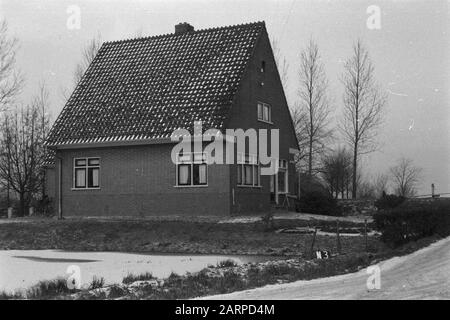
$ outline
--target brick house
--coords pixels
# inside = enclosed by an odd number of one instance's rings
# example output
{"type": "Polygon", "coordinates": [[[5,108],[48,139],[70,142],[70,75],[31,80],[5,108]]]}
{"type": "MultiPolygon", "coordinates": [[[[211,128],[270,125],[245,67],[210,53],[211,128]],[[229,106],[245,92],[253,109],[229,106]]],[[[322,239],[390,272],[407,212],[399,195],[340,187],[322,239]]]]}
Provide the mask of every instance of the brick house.
{"type": "Polygon", "coordinates": [[[175,26],[175,33],[157,36],[104,43],[72,94],[56,121],[47,140],[47,147],[53,151],[54,158],[47,164],[46,192],[60,216],[134,216],[157,215],[226,215],[268,211],[273,203],[280,203],[286,194],[297,195],[297,183],[292,152],[298,149],[297,139],[264,22],[195,31],[191,25],[184,23],[175,26]],[[196,120],[202,120],[204,129],[216,128],[222,131],[228,128],[279,129],[279,173],[273,176],[262,176],[257,158],[247,154],[242,162],[233,164],[206,164],[196,160],[192,153],[181,163],[172,163],[170,154],[175,143],[169,139],[176,128],[191,128],[196,120]]]}

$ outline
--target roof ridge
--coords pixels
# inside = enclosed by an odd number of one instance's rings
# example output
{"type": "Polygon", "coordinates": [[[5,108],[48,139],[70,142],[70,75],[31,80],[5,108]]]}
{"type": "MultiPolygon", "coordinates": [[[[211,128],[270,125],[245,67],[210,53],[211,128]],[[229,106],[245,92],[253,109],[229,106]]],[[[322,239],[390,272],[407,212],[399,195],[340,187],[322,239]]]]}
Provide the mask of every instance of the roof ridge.
{"type": "MultiPolygon", "coordinates": [[[[104,42],[103,45],[106,45],[122,43],[137,41],[143,41],[152,39],[156,39],[168,37],[173,36],[181,36],[185,34],[165,33],[167,34],[162,34],[158,35],[148,36],[133,38],[128,38],[119,40],[107,41],[104,42]]],[[[232,25],[217,27],[207,28],[196,30],[188,33],[190,34],[194,34],[212,31],[235,28],[240,27],[246,27],[256,25],[260,25],[265,26],[265,21],[263,20],[261,21],[251,22],[232,25]]]]}

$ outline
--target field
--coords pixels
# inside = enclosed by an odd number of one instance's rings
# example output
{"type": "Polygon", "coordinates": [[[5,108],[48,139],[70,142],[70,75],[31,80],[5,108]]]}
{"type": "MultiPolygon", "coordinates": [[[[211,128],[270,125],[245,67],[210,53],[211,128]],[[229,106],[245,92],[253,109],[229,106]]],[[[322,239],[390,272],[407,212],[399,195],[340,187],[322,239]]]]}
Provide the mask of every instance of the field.
{"type": "MultiPolygon", "coordinates": [[[[148,220],[114,219],[71,219],[63,220],[43,219],[1,220],[0,225],[0,250],[16,249],[57,249],[79,251],[110,251],[155,253],[214,254],[226,255],[249,254],[273,256],[272,261],[237,265],[229,261],[223,261],[216,266],[212,265],[197,273],[173,274],[163,279],[155,279],[150,272],[126,276],[121,283],[106,286],[101,275],[94,279],[89,288],[78,290],[69,290],[65,279],[42,281],[25,292],[0,292],[0,299],[179,299],[227,293],[274,284],[325,277],[357,271],[369,265],[394,256],[410,253],[439,239],[434,237],[410,243],[396,249],[388,248],[372,233],[367,238],[367,247],[364,236],[357,234],[358,230],[364,230],[364,224],[359,220],[343,220],[339,222],[341,232],[348,231],[348,236],[342,235],[340,239],[341,253],[337,254],[336,220],[332,219],[303,219],[291,218],[277,218],[272,227],[258,219],[248,219],[244,224],[235,219],[226,222],[209,219],[156,219],[148,220]],[[299,228],[305,230],[318,229],[313,250],[329,250],[333,256],[328,260],[319,260],[311,256],[311,247],[314,236],[310,233],[280,232],[284,230],[295,230],[299,228]]],[[[367,228],[371,232],[372,222],[367,228]]]]}
{"type": "MultiPolygon", "coordinates": [[[[319,227],[328,232],[334,230],[336,225],[334,221],[303,220],[295,219],[279,219],[275,221],[274,228],[269,230],[263,222],[259,221],[248,223],[218,223],[214,221],[161,220],[83,219],[54,220],[50,219],[29,219],[19,222],[0,223],[0,250],[23,249],[57,249],[77,251],[110,251],[133,252],[217,254],[244,254],[302,256],[309,255],[313,238],[313,234],[284,233],[279,230],[285,228],[292,229],[298,227],[319,227]]],[[[366,252],[364,236],[340,236],[341,253],[351,253],[366,252]]],[[[337,249],[336,237],[332,234],[320,234],[316,235],[315,249],[330,250],[333,254],[337,249]]],[[[378,252],[383,250],[384,246],[377,237],[369,236],[367,249],[371,252],[378,252]]],[[[354,222],[341,222],[339,226],[345,230],[351,228],[361,228],[362,224],[354,222]]]]}

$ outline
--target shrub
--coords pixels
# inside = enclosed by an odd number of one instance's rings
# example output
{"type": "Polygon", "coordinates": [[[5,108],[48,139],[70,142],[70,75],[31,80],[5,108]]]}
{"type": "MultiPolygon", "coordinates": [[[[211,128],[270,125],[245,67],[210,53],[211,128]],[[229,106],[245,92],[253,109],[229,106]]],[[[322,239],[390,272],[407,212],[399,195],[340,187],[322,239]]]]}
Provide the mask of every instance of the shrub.
{"type": "Polygon", "coordinates": [[[386,243],[392,246],[397,246],[407,242],[436,234],[440,236],[446,236],[450,234],[450,206],[442,203],[430,203],[421,205],[409,206],[400,206],[392,209],[382,210],[374,215],[375,228],[382,233],[381,240],[386,243]]]}
{"type": "Polygon", "coordinates": [[[155,277],[150,272],[146,272],[138,275],[134,275],[130,273],[129,273],[123,278],[122,283],[125,284],[130,284],[136,281],[142,281],[155,279],[155,277]]]}
{"type": "Polygon", "coordinates": [[[105,283],[105,279],[102,277],[98,278],[95,276],[94,276],[89,287],[89,289],[96,289],[101,288],[103,287],[105,283]]]}
{"type": "Polygon", "coordinates": [[[395,208],[402,204],[405,200],[405,198],[401,196],[393,195],[394,194],[387,195],[383,193],[382,197],[376,201],[375,201],[374,205],[378,210],[395,208]]]}
{"type": "Polygon", "coordinates": [[[54,204],[51,198],[49,198],[46,194],[43,198],[37,201],[34,201],[34,206],[36,210],[35,214],[45,216],[53,216],[55,213],[54,204]]]}
{"type": "Polygon", "coordinates": [[[52,297],[65,294],[73,293],[79,290],[73,289],[69,289],[67,285],[67,280],[63,278],[58,278],[54,280],[45,281],[41,281],[26,291],[26,299],[43,299],[47,297],[52,297]]]}
{"type": "Polygon", "coordinates": [[[305,212],[315,214],[319,214],[335,216],[342,216],[342,209],[337,205],[337,201],[329,194],[325,192],[317,191],[310,191],[301,196],[299,202],[298,200],[296,211],[299,212],[305,212]]]}
{"type": "Polygon", "coordinates": [[[230,259],[225,259],[227,260],[223,260],[217,263],[217,267],[221,268],[232,267],[238,266],[236,265],[238,264],[234,261],[230,259]]]}
{"type": "Polygon", "coordinates": [[[268,213],[261,217],[261,221],[263,222],[265,231],[271,231],[275,229],[274,222],[274,215],[272,212],[268,212],[268,213]]]}
{"type": "Polygon", "coordinates": [[[20,292],[14,292],[12,293],[4,291],[0,291],[0,300],[7,300],[18,299],[22,299],[24,298],[20,292]]]}
{"type": "Polygon", "coordinates": [[[127,294],[127,291],[122,288],[118,285],[114,285],[110,287],[110,290],[108,296],[109,299],[113,299],[116,298],[121,297],[126,294],[127,294]]]}

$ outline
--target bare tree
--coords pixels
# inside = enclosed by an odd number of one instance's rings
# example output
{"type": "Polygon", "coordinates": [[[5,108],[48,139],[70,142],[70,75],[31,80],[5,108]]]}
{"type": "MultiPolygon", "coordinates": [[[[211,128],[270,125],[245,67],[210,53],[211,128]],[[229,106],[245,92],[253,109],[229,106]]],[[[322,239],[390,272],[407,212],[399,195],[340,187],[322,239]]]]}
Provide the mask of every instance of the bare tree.
{"type": "MultiPolygon", "coordinates": [[[[102,44],[101,37],[99,33],[98,35],[92,38],[85,46],[82,51],[81,59],[75,67],[74,76],[74,88],[78,84],[86,71],[98,52],[102,44]]],[[[74,89],[72,87],[66,88],[68,87],[60,87],[59,92],[60,98],[62,99],[62,103],[65,104],[69,98],[71,93],[74,89]]]]}
{"type": "Polygon", "coordinates": [[[368,53],[359,39],[353,47],[353,55],[345,64],[342,78],[342,82],[344,86],[344,94],[343,98],[344,106],[344,116],[341,125],[341,130],[348,143],[351,147],[353,152],[353,174],[352,197],[356,199],[357,189],[357,173],[359,156],[376,150],[376,143],[375,139],[378,128],[382,121],[382,113],[387,100],[386,96],[374,80],[374,68],[368,53]]]}
{"type": "Polygon", "coordinates": [[[275,39],[271,41],[271,45],[275,60],[276,65],[279,73],[283,88],[285,92],[288,90],[289,86],[289,75],[288,77],[289,64],[287,60],[283,55],[279,47],[278,41],[275,39]]]}
{"type": "Polygon", "coordinates": [[[420,179],[422,169],[413,165],[413,161],[411,159],[401,158],[395,166],[390,169],[394,186],[394,190],[397,195],[405,197],[409,197],[415,195],[416,191],[416,186],[420,179]]]}
{"type": "Polygon", "coordinates": [[[317,169],[317,163],[320,157],[325,151],[327,142],[331,136],[331,130],[328,129],[330,110],[326,92],[328,84],[325,74],[323,64],[321,61],[317,44],[310,40],[309,45],[301,52],[300,61],[299,79],[300,83],[299,95],[300,101],[300,107],[306,115],[304,124],[305,128],[306,140],[307,158],[307,172],[310,179],[317,169]]]}
{"type": "Polygon", "coordinates": [[[296,154],[294,159],[296,166],[301,172],[305,172],[306,170],[305,164],[305,160],[307,156],[307,149],[306,147],[308,139],[307,132],[307,128],[305,124],[307,123],[307,114],[302,110],[298,107],[290,109],[292,119],[295,131],[299,145],[299,153],[296,154]]]}
{"type": "Polygon", "coordinates": [[[379,198],[383,195],[383,191],[385,193],[388,193],[389,185],[389,176],[386,174],[378,174],[375,179],[374,183],[375,193],[377,198],[379,198]]]}
{"type": "Polygon", "coordinates": [[[23,84],[23,78],[19,72],[15,69],[16,56],[16,52],[18,48],[18,43],[17,39],[9,36],[8,31],[8,25],[6,21],[0,21],[0,111],[5,111],[10,103],[14,100],[15,96],[20,92],[23,84]]]}
{"type": "Polygon", "coordinates": [[[331,195],[337,198],[341,195],[341,198],[348,198],[349,188],[349,183],[351,179],[352,170],[351,169],[351,154],[344,148],[340,148],[327,154],[322,157],[321,174],[322,180],[323,180],[331,195]]]}
{"type": "MultiPolygon", "coordinates": [[[[43,146],[51,128],[51,124],[50,105],[49,92],[45,83],[46,82],[41,82],[39,85],[38,91],[36,95],[32,100],[31,104],[33,109],[37,110],[38,114],[39,127],[40,133],[38,139],[42,140],[37,142],[43,146]]],[[[39,167],[40,173],[39,179],[40,178],[39,184],[41,188],[41,193],[42,197],[45,196],[45,167],[39,167]]],[[[45,160],[47,157],[47,148],[44,147],[42,150],[42,156],[45,160]]]]}
{"type": "Polygon", "coordinates": [[[102,44],[101,36],[97,35],[90,40],[87,44],[83,50],[81,60],[76,66],[74,77],[75,85],[77,85],[81,79],[87,69],[95,57],[100,48],[102,44]]]}
{"type": "Polygon", "coordinates": [[[368,179],[364,179],[359,183],[358,188],[358,198],[363,199],[375,199],[377,198],[377,194],[375,184],[373,183],[368,179]]]}
{"type": "Polygon", "coordinates": [[[0,155],[0,180],[2,184],[6,185],[14,191],[18,196],[20,203],[19,214],[24,215],[27,206],[36,194],[42,190],[43,176],[43,163],[45,159],[45,150],[44,145],[45,135],[48,130],[48,116],[40,106],[41,98],[36,98],[30,105],[10,111],[6,113],[0,128],[0,146],[3,151],[0,155]]]}

